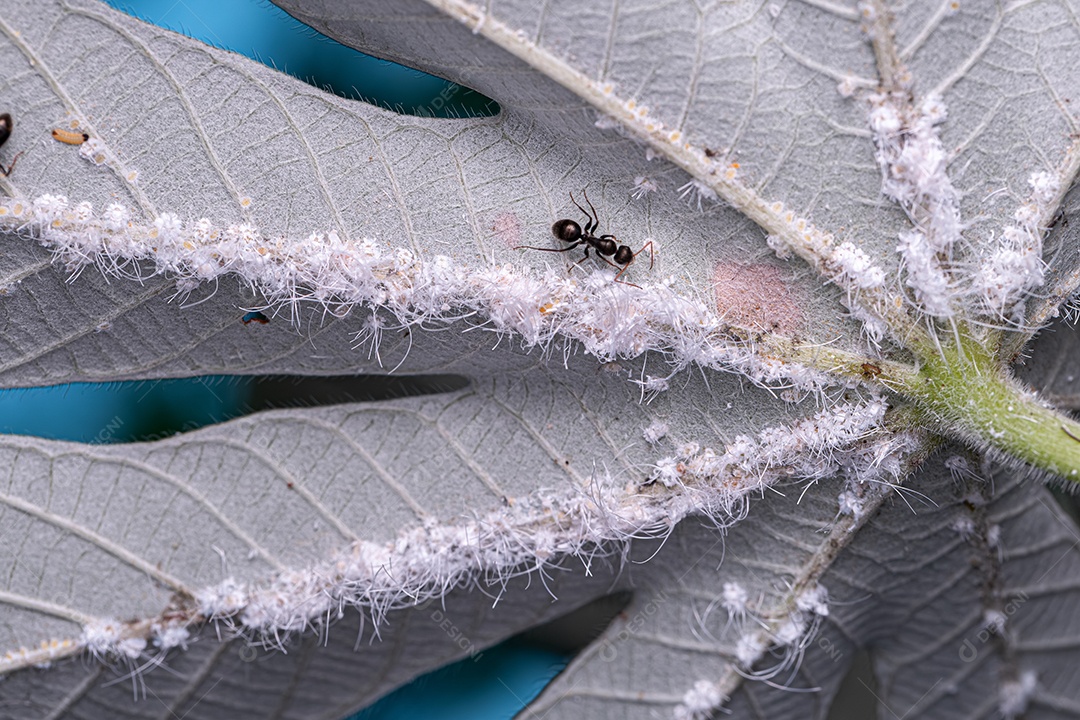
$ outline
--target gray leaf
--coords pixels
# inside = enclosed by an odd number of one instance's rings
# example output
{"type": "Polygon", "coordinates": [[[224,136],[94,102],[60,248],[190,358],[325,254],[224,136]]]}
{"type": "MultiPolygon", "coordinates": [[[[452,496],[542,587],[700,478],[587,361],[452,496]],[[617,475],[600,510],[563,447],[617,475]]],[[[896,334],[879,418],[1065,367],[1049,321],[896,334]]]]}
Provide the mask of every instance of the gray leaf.
{"type": "MultiPolygon", "coordinates": [[[[500,102],[499,117],[453,120],[407,117],[329,95],[261,66],[80,0],[25,7],[0,2],[0,56],[16,129],[5,147],[25,151],[4,187],[0,368],[5,386],[229,373],[453,373],[469,379],[467,389],[432,396],[265,413],[156,442],[104,447],[11,437],[0,442],[8,474],[0,486],[0,608],[0,716],[96,717],[104,706],[128,716],[228,716],[242,706],[263,717],[340,717],[413,677],[616,592],[631,593],[630,605],[529,709],[569,717],[700,717],[723,706],[742,716],[826,716],[855,653],[872,647],[882,706],[960,716],[1075,706],[1075,691],[1053,670],[1074,648],[1068,630],[1075,529],[1048,502],[1049,495],[966,453],[925,458],[940,441],[880,424],[881,401],[858,381],[886,361],[909,362],[902,348],[870,346],[848,308],[859,299],[822,279],[820,263],[777,258],[764,216],[857,243],[889,276],[898,276],[897,234],[910,226],[904,211],[883,198],[864,96],[878,84],[874,54],[859,26],[868,9],[816,2],[586,8],[576,3],[479,8],[451,3],[280,3],[309,24],[355,47],[466,83],[500,102]],[[588,189],[606,231],[636,251],[652,238],[656,265],[638,255],[619,286],[600,262],[516,247],[551,247],[552,220],[580,215],[567,196],[588,189]],[[341,244],[378,253],[367,280],[341,284],[351,265],[311,276],[294,269],[321,248],[334,263],[341,244]],[[201,255],[174,239],[169,213],[190,233],[198,220],[239,249],[236,257],[201,255]],[[77,126],[94,140],[82,148],[47,140],[49,128],[77,126]],[[727,582],[747,592],[747,620],[723,610],[727,582]],[[265,327],[240,323],[244,309],[269,305],[278,312],[265,327]],[[79,201],[95,205],[83,236],[70,232],[79,201]],[[558,296],[549,306],[513,286],[534,281],[558,296]],[[897,479],[922,462],[910,495],[892,495],[897,479]],[[713,192],[731,175],[743,194],[721,203],[713,192]],[[1002,634],[978,641],[987,617],[1004,622],[1002,634]],[[679,322],[657,323],[662,303],[677,305],[679,322]],[[639,319],[639,296],[657,313],[639,319]]],[[[988,227],[969,251],[978,260],[1029,193],[1032,173],[1053,173],[1063,197],[1078,168],[1069,147],[1076,26],[1061,6],[1044,2],[983,8],[919,5],[897,9],[895,42],[922,94],[940,93],[950,111],[941,135],[964,216],[988,227]]],[[[1071,231],[1061,222],[1047,241],[1048,299],[1027,307],[1034,323],[1054,315],[1080,277],[1071,231]]],[[[1062,374],[1034,364],[1028,381],[1058,383],[1062,374]]]]}

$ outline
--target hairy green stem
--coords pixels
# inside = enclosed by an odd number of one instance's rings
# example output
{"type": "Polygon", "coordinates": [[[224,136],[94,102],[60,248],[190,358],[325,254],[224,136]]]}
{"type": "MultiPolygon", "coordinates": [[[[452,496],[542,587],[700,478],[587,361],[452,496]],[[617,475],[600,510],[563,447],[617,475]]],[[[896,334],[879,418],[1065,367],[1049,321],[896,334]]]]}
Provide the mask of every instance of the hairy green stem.
{"type": "Polygon", "coordinates": [[[942,344],[935,352],[923,355],[917,374],[907,378],[897,391],[913,400],[930,425],[946,435],[960,433],[964,439],[986,448],[994,448],[1026,462],[1032,466],[1076,482],[1080,482],[1080,424],[1040,403],[1036,396],[1013,379],[985,345],[961,331],[957,343],[942,344]]]}

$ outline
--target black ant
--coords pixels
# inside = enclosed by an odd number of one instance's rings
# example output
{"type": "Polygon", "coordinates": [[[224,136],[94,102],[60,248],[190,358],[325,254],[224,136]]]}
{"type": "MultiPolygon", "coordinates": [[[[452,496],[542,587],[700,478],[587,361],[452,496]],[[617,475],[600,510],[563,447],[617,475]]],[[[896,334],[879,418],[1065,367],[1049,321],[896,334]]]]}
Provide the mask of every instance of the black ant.
{"type": "MultiPolygon", "coordinates": [[[[0,115],[0,146],[3,146],[10,136],[13,128],[13,121],[11,115],[6,112],[0,115]]],[[[0,172],[7,178],[14,169],[18,159],[23,153],[19,152],[7,168],[0,164],[0,172]]]]}
{"type": "Polygon", "coordinates": [[[587,192],[583,190],[583,194],[591,212],[585,210],[574,198],[571,191],[570,199],[589,220],[583,229],[576,221],[569,219],[559,219],[552,225],[552,233],[559,240],[572,244],[568,247],[556,249],[530,246],[518,246],[513,249],[531,249],[552,252],[567,252],[585,243],[584,257],[572,266],[571,270],[589,257],[589,247],[595,249],[600,259],[619,270],[614,279],[616,283],[629,285],[640,289],[640,286],[624,281],[620,279],[637,256],[648,248],[650,253],[650,270],[654,263],[652,241],[647,242],[639,251],[633,252],[630,247],[618,244],[616,236],[608,234],[594,237],[593,233],[599,226],[598,214],[587,196],[587,192]],[[606,256],[613,256],[614,262],[608,260],[606,256]]]}

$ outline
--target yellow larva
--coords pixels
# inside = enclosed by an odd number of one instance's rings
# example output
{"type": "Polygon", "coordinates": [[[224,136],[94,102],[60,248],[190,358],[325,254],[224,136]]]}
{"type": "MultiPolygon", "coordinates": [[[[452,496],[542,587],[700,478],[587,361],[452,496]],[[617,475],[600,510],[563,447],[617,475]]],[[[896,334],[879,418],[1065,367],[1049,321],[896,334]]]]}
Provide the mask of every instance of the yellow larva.
{"type": "Polygon", "coordinates": [[[61,129],[57,128],[52,130],[52,137],[56,140],[63,143],[71,145],[81,145],[89,139],[89,135],[87,133],[71,130],[61,129]]]}

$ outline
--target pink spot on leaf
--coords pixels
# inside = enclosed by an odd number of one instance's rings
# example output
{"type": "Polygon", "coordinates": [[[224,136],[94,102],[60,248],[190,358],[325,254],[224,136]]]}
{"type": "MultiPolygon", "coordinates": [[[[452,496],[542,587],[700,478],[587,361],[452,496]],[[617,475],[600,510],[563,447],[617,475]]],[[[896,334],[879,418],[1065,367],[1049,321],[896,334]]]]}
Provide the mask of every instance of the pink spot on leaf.
{"type": "Polygon", "coordinates": [[[523,244],[522,239],[522,231],[520,222],[516,214],[510,213],[501,213],[495,217],[490,227],[491,231],[497,237],[508,247],[516,247],[523,244]]]}
{"type": "Polygon", "coordinates": [[[803,326],[804,317],[798,298],[794,294],[784,271],[768,264],[746,264],[730,262],[717,263],[714,273],[714,291],[718,312],[724,320],[732,325],[752,330],[790,335],[797,333],[803,326]]]}

